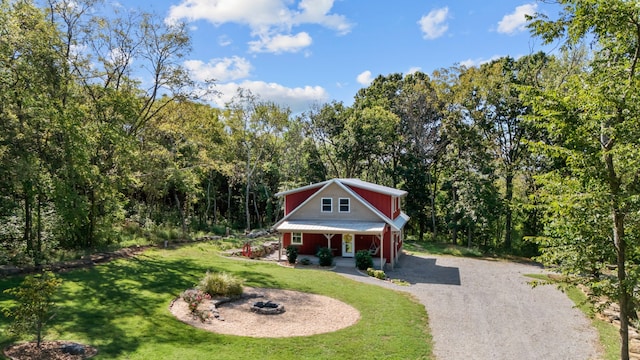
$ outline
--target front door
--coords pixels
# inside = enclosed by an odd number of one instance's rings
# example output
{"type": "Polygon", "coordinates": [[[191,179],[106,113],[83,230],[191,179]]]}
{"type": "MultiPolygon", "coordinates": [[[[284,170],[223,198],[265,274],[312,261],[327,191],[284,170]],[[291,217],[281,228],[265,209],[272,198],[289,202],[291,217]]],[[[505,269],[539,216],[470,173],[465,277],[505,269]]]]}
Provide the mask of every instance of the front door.
{"type": "Polygon", "coordinates": [[[355,238],[353,234],[343,234],[342,237],[342,257],[354,257],[355,252],[354,249],[354,240],[355,238]]]}

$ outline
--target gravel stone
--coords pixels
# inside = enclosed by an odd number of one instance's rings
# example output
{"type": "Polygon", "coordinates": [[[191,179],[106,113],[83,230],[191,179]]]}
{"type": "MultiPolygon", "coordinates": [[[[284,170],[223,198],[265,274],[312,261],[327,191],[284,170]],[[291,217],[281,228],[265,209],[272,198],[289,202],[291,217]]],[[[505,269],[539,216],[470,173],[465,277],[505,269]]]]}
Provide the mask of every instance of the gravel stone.
{"type": "Polygon", "coordinates": [[[429,323],[434,342],[434,353],[437,359],[447,360],[466,359],[575,360],[597,359],[602,357],[596,330],[591,326],[590,321],[573,303],[568,297],[554,286],[540,286],[533,288],[528,283],[531,279],[523,275],[546,272],[543,268],[533,265],[503,261],[443,256],[427,256],[403,255],[394,270],[385,271],[390,278],[406,280],[411,286],[399,286],[387,281],[380,281],[348,268],[337,268],[336,271],[356,280],[388,287],[413,294],[425,307],[429,316],[429,323]]]}

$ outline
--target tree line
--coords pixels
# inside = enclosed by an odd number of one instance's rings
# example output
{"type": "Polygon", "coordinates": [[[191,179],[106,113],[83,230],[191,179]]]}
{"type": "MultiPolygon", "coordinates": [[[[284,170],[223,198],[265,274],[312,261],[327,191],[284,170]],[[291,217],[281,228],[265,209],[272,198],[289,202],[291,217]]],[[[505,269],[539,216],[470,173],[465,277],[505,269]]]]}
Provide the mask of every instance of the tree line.
{"type": "MultiPolygon", "coordinates": [[[[351,105],[336,101],[316,105],[300,115],[279,104],[263,100],[242,88],[224,108],[211,107],[204,99],[216,93],[215,81],[200,83],[192,80],[182,64],[190,49],[190,38],[183,24],[167,24],[152,14],[106,7],[100,0],[49,0],[42,6],[28,0],[0,0],[0,226],[1,262],[45,263],[57,250],[89,249],[121,242],[125,233],[166,227],[179,229],[183,238],[199,231],[210,232],[226,227],[246,230],[269,227],[283,215],[276,192],[336,177],[357,178],[409,191],[403,208],[411,218],[406,233],[421,240],[434,240],[531,255],[570,274],[580,274],[595,296],[606,295],[620,303],[623,319],[632,319],[637,301],[640,179],[640,116],[637,67],[640,56],[640,11],[632,2],[561,0],[562,12],[555,21],[539,14],[531,18],[529,29],[546,42],[560,42],[557,54],[534,53],[520,58],[503,57],[475,67],[453,65],[430,73],[384,74],[357,92],[351,105]]],[[[623,356],[629,345],[624,342],[628,321],[622,321],[623,356]]]]}

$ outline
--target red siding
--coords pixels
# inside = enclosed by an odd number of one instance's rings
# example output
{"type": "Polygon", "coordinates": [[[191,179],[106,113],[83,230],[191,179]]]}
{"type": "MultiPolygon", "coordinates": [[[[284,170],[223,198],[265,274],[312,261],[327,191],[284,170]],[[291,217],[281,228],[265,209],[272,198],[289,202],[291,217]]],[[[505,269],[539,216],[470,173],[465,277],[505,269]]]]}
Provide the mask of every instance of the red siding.
{"type": "Polygon", "coordinates": [[[379,211],[383,213],[386,217],[392,218],[391,209],[391,196],[364,189],[359,188],[355,187],[350,187],[351,190],[355,192],[363,198],[379,211]]]}
{"type": "MultiPolygon", "coordinates": [[[[328,243],[326,237],[322,234],[313,234],[303,233],[303,245],[296,245],[298,248],[298,253],[301,255],[315,255],[318,249],[322,247],[327,247],[328,243]]],[[[341,256],[341,235],[334,235],[331,240],[331,248],[334,250],[333,253],[334,256],[341,256]]],[[[283,249],[284,249],[291,244],[291,240],[290,233],[284,233],[283,236],[283,249]]]]}
{"type": "Polygon", "coordinates": [[[322,188],[318,187],[316,188],[310,189],[290,194],[285,196],[285,216],[295,209],[306,200],[316,192],[322,188]]]}
{"type": "Polygon", "coordinates": [[[392,201],[395,201],[396,205],[395,207],[395,211],[391,219],[395,219],[400,215],[401,211],[400,206],[401,202],[399,197],[394,197],[392,201]]]}

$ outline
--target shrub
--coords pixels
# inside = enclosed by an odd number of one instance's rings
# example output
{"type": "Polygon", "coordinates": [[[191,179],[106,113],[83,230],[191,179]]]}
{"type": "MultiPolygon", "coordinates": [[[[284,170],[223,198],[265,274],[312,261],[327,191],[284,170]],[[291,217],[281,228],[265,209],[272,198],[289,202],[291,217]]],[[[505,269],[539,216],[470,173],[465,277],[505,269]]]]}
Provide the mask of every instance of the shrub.
{"type": "Polygon", "coordinates": [[[29,334],[36,335],[37,347],[40,348],[45,326],[54,316],[55,304],[52,299],[56,292],[62,281],[50,272],[43,272],[45,273],[27,276],[24,280],[18,287],[4,290],[4,293],[10,294],[15,296],[18,303],[17,307],[13,309],[6,308],[3,312],[6,316],[14,319],[8,330],[16,335],[29,334]]]}
{"type": "Polygon", "coordinates": [[[372,268],[368,268],[367,270],[367,274],[370,276],[374,277],[381,280],[385,280],[386,279],[386,275],[384,271],[382,270],[377,270],[372,268]]]}
{"type": "Polygon", "coordinates": [[[197,288],[208,295],[213,296],[236,297],[242,295],[244,282],[243,280],[231,274],[224,272],[207,272],[204,278],[198,284],[197,288]]]}
{"type": "Polygon", "coordinates": [[[311,264],[311,260],[310,259],[305,257],[300,260],[300,263],[303,265],[309,265],[311,264]]]}
{"type": "Polygon", "coordinates": [[[181,294],[181,298],[188,304],[188,307],[192,315],[197,318],[202,322],[205,322],[210,316],[210,312],[206,310],[199,310],[200,305],[205,301],[211,299],[210,295],[198,289],[190,289],[185,291],[181,294]]]}
{"type": "Polygon", "coordinates": [[[322,266],[331,266],[333,263],[333,256],[330,248],[324,247],[318,249],[316,255],[319,259],[319,265],[322,266]]]}
{"type": "Polygon", "coordinates": [[[373,260],[371,255],[369,251],[367,250],[358,250],[360,251],[356,252],[355,258],[356,264],[357,269],[362,270],[368,269],[373,267],[373,260]]]}
{"type": "Polygon", "coordinates": [[[286,253],[287,259],[290,264],[295,264],[298,254],[298,250],[297,246],[292,245],[288,245],[286,249],[286,253]]]}

